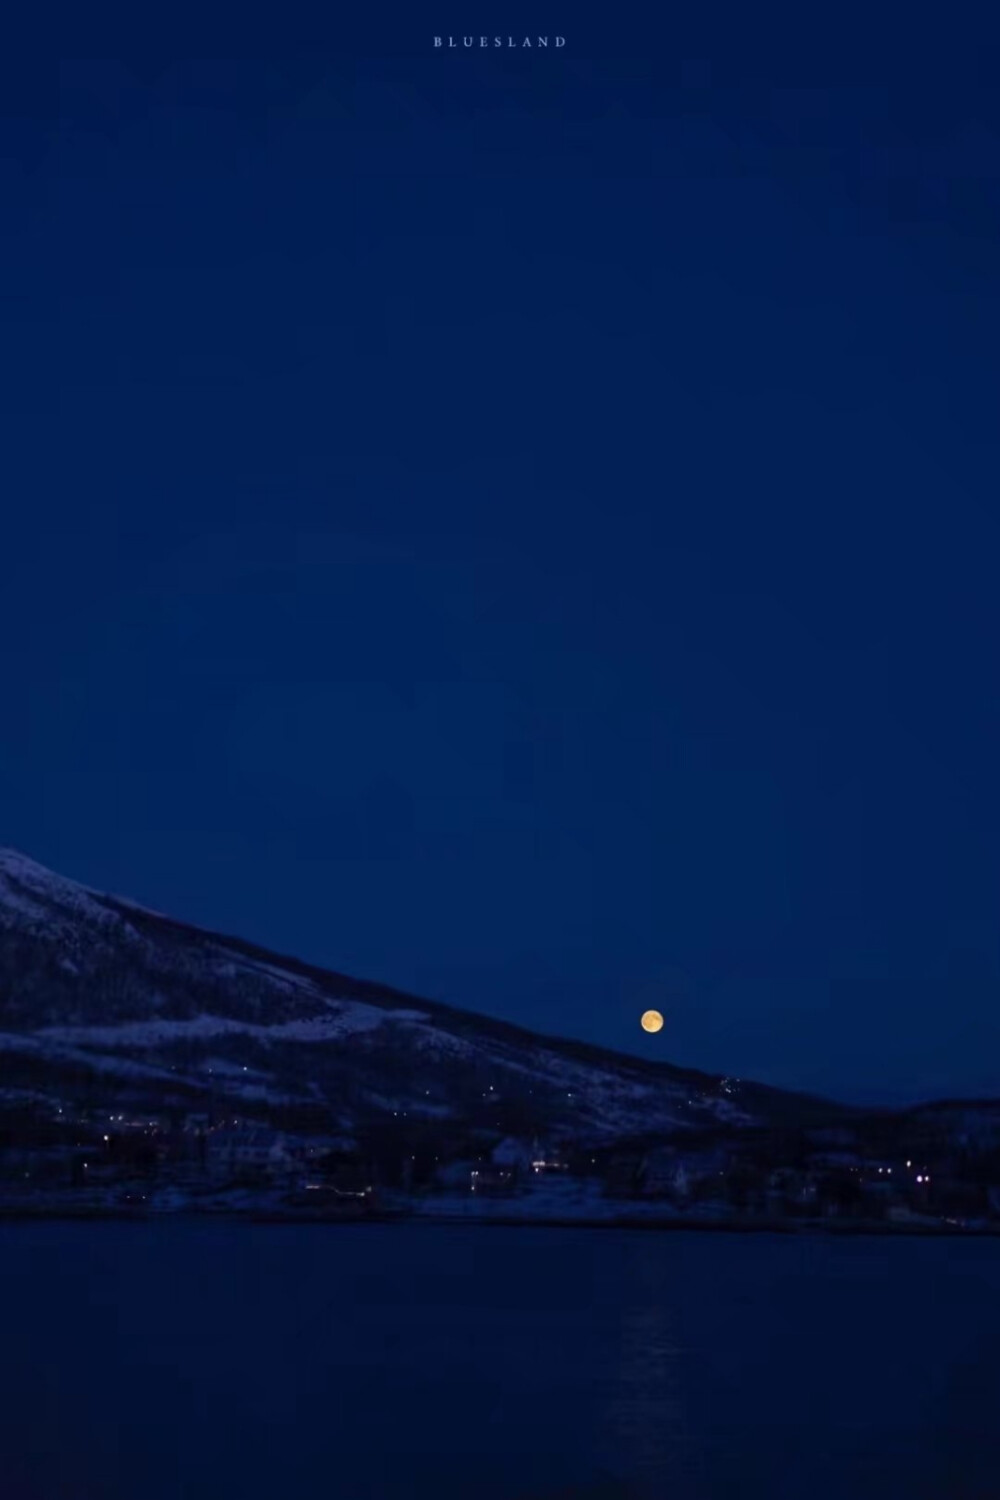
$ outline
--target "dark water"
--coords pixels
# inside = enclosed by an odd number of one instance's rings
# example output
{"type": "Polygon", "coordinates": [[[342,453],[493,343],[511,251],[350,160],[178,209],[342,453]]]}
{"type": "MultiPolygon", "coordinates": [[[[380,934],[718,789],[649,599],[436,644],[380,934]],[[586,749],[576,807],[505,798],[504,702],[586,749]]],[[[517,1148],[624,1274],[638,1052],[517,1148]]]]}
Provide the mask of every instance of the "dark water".
{"type": "Polygon", "coordinates": [[[997,1500],[1000,1495],[1000,1241],[854,1239],[377,1226],[315,1228],[105,1223],[80,1225],[0,1224],[0,1491],[6,1500],[565,1500],[730,1497],[742,1500],[997,1500]]]}

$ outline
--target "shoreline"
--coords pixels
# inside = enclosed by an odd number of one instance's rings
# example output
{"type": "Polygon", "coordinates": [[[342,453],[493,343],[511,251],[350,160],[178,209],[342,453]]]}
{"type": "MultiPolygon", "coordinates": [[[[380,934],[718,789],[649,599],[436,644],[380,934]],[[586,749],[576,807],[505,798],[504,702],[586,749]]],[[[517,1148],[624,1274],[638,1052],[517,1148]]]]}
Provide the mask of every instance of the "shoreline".
{"type": "Polygon", "coordinates": [[[887,1224],[874,1221],[792,1221],[777,1219],[719,1219],[625,1214],[601,1217],[485,1215],[410,1212],[406,1210],[375,1212],[364,1214],[301,1214],[262,1209],[149,1211],[66,1205],[29,1207],[0,1205],[0,1222],[60,1222],[95,1221],[143,1223],[166,1222],[200,1223],[219,1222],[296,1226],[419,1225],[423,1227],[449,1227],[606,1230],[656,1232],[696,1232],[722,1234],[778,1234],[785,1236],[910,1238],[915,1237],[1000,1238],[1000,1223],[971,1227],[941,1223],[887,1224]]]}

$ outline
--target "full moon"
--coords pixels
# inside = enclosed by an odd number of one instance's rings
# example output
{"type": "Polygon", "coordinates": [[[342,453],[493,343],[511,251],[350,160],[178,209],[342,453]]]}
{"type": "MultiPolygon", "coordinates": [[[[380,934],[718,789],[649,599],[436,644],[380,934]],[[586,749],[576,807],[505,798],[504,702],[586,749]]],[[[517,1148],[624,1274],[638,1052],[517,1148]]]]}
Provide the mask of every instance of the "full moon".
{"type": "Polygon", "coordinates": [[[664,1022],[662,1014],[656,1010],[646,1010],[641,1017],[641,1026],[646,1032],[653,1033],[657,1032],[662,1029],[664,1022]]]}

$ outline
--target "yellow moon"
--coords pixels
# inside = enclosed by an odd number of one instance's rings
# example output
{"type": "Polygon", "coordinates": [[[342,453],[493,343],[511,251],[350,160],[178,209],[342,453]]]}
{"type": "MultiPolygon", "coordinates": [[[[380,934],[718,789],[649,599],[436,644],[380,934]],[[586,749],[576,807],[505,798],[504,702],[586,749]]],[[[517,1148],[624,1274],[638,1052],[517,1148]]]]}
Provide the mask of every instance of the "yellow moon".
{"type": "Polygon", "coordinates": [[[641,1017],[641,1026],[646,1032],[653,1033],[660,1031],[664,1024],[664,1019],[661,1013],[656,1010],[646,1010],[641,1017]]]}

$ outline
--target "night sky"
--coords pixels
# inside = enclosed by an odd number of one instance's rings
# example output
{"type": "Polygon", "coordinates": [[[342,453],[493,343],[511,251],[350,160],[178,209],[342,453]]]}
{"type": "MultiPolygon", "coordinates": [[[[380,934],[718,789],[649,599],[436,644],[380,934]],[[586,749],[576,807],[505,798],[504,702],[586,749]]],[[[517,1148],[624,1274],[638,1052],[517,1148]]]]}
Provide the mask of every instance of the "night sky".
{"type": "Polygon", "coordinates": [[[7,384],[0,606],[0,839],[75,878],[278,949],[523,1023],[697,1066],[865,1100],[1000,1091],[1000,719],[996,672],[1000,621],[1000,127],[994,82],[980,49],[918,38],[904,49],[827,51],[637,34],[576,37],[561,54],[432,54],[433,26],[262,61],[70,63],[6,110],[0,180],[11,228],[2,253],[7,384]],[[656,1038],[637,1027],[648,1004],[668,1019],[656,1038]]]}

